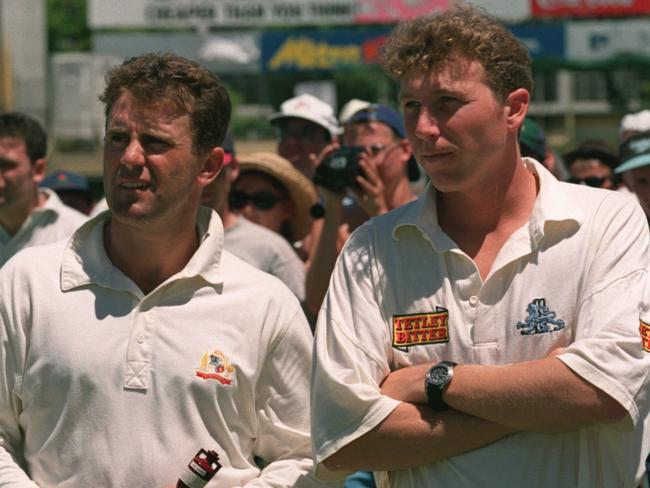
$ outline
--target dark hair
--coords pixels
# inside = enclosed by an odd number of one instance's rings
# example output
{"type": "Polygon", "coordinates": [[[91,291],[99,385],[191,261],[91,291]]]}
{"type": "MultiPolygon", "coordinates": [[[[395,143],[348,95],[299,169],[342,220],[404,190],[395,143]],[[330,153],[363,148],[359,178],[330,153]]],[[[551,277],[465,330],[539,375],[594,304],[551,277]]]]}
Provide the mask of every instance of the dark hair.
{"type": "Polygon", "coordinates": [[[576,149],[565,154],[563,157],[565,164],[569,169],[577,159],[594,159],[599,161],[610,168],[613,172],[620,163],[620,160],[618,156],[609,146],[604,140],[596,139],[588,139],[581,142],[576,149]]]}
{"type": "Polygon", "coordinates": [[[107,121],[113,104],[127,89],[137,100],[149,103],[158,101],[164,98],[172,100],[180,111],[187,112],[190,116],[194,145],[196,150],[205,150],[222,144],[231,117],[231,103],[228,93],[218,77],[194,62],[172,53],[151,53],[127,59],[124,63],[110,70],[106,77],[106,87],[99,99],[106,104],[105,113],[107,121]]]}
{"type": "Polygon", "coordinates": [[[503,102],[512,91],[522,87],[532,92],[533,84],[530,57],[526,48],[514,35],[482,9],[466,5],[458,5],[436,14],[423,16],[399,24],[391,34],[382,51],[382,65],[385,71],[394,77],[400,77],[410,72],[431,69],[457,57],[477,61],[484,67],[486,74],[486,82],[498,99],[503,102]]]}
{"type": "Polygon", "coordinates": [[[25,114],[16,112],[9,112],[0,114],[0,137],[15,137],[23,140],[26,147],[26,151],[31,163],[46,156],[47,148],[47,135],[42,125],[33,118],[25,114]]]}

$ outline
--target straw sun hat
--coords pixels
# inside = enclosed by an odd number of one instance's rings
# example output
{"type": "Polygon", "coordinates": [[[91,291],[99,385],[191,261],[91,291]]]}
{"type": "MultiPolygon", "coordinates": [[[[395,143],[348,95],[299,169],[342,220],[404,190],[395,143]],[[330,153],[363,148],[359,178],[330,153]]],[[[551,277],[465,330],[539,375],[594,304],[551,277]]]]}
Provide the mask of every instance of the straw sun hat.
{"type": "Polygon", "coordinates": [[[305,237],[311,229],[312,219],[310,212],[311,207],[318,203],[318,197],[314,184],[300,172],[286,159],[274,153],[268,152],[256,152],[237,155],[241,174],[247,171],[258,171],[269,175],[278,181],[287,189],[290,198],[295,208],[295,213],[289,223],[293,240],[298,241],[305,237]]]}

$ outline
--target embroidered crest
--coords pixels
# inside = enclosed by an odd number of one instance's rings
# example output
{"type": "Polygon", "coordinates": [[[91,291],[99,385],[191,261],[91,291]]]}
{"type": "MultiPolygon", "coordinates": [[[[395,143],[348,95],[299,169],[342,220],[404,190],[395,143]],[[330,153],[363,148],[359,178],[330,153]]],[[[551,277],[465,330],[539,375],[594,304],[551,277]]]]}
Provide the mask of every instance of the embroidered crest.
{"type": "Polygon", "coordinates": [[[640,328],[639,328],[642,341],[643,348],[645,352],[650,352],[650,325],[640,320],[640,328]]]}
{"type": "Polygon", "coordinates": [[[393,316],[393,332],[392,347],[401,348],[412,346],[449,342],[448,325],[448,310],[441,307],[436,307],[436,311],[432,313],[425,313],[405,315],[397,315],[393,316]]]}
{"type": "Polygon", "coordinates": [[[235,371],[235,367],[232,366],[226,356],[220,351],[213,350],[215,351],[204,353],[199,366],[196,370],[196,376],[200,377],[207,380],[212,379],[219,381],[222,385],[230,385],[232,381],[231,377],[235,371]]]}
{"type": "Polygon", "coordinates": [[[547,305],[545,298],[536,298],[525,308],[529,316],[523,321],[517,321],[516,328],[521,330],[521,335],[531,335],[558,331],[565,328],[565,324],[564,320],[556,318],[556,313],[550,310],[547,305]]]}

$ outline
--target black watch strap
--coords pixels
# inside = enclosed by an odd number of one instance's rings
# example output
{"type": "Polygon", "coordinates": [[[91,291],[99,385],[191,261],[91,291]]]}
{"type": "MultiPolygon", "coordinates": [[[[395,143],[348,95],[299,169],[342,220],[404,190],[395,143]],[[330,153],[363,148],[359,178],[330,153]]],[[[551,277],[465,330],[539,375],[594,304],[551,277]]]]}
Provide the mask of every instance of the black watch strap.
{"type": "Polygon", "coordinates": [[[431,408],[437,411],[443,411],[448,409],[450,407],[442,400],[442,395],[445,389],[451,380],[453,373],[453,367],[457,365],[457,363],[450,361],[441,361],[433,366],[427,373],[425,381],[426,392],[429,404],[431,408]],[[440,375],[435,375],[438,381],[431,381],[431,372],[437,369],[439,372],[441,367],[443,371],[448,371],[446,377],[440,378],[440,375]]]}

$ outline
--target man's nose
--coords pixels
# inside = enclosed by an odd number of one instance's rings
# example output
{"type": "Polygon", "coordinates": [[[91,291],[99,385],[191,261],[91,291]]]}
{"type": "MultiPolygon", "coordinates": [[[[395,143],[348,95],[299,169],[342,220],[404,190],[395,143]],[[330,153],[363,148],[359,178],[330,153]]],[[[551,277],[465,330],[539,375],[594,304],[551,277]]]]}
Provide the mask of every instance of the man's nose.
{"type": "Polygon", "coordinates": [[[437,117],[427,109],[423,108],[419,113],[416,121],[415,130],[415,135],[419,138],[423,139],[430,138],[438,138],[440,134],[440,130],[437,117]]]}
{"type": "Polygon", "coordinates": [[[134,139],[129,142],[122,155],[121,160],[122,164],[129,166],[139,166],[144,165],[145,159],[144,152],[143,148],[141,144],[137,139],[134,139]]]}

